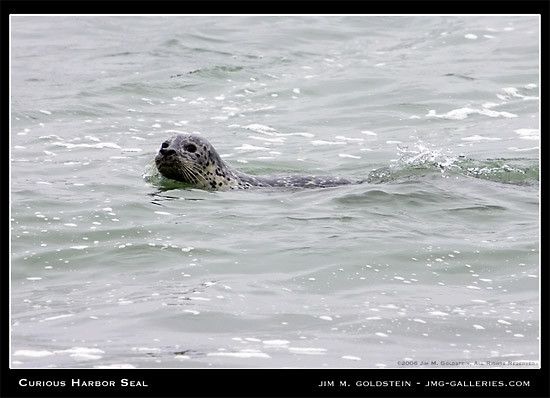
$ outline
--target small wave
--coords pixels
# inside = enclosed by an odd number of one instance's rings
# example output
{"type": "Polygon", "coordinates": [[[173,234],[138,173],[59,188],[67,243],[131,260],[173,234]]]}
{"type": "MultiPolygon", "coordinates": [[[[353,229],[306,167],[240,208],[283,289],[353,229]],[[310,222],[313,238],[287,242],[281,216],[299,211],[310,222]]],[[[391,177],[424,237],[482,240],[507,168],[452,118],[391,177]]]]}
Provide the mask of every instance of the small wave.
{"type": "Polygon", "coordinates": [[[491,159],[480,161],[469,159],[465,159],[458,165],[462,174],[473,177],[499,182],[520,185],[529,185],[539,181],[540,169],[538,160],[518,158],[514,159],[507,159],[501,158],[499,159],[491,159]]]}
{"type": "Polygon", "coordinates": [[[371,171],[367,180],[372,183],[381,183],[403,178],[409,178],[431,172],[436,172],[447,175],[460,175],[504,183],[519,185],[529,185],[539,182],[540,167],[538,159],[518,158],[501,158],[478,160],[469,158],[463,155],[455,155],[449,150],[433,149],[424,145],[416,144],[413,149],[398,146],[400,157],[396,164],[371,171]]]}
{"type": "Polygon", "coordinates": [[[516,118],[518,116],[509,112],[499,112],[488,109],[475,109],[467,107],[462,107],[464,108],[455,109],[448,112],[444,114],[436,114],[435,110],[430,110],[426,116],[452,120],[459,120],[466,119],[471,114],[477,114],[490,117],[516,118]]]}

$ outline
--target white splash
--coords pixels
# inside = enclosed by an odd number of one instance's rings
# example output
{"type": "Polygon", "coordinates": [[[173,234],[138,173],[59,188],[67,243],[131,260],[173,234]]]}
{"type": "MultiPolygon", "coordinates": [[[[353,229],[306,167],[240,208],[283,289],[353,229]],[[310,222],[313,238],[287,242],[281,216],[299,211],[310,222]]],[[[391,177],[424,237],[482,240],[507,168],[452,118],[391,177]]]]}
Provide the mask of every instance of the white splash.
{"type": "Polygon", "coordinates": [[[467,118],[471,114],[477,114],[490,117],[516,118],[518,115],[507,112],[499,112],[491,110],[486,108],[482,109],[477,109],[466,107],[455,109],[443,114],[437,114],[435,110],[430,110],[426,117],[435,117],[443,119],[456,120],[462,120],[467,118]]]}
{"type": "Polygon", "coordinates": [[[518,134],[520,139],[531,140],[539,140],[540,138],[540,130],[538,129],[516,129],[518,130],[514,130],[514,133],[518,134]]]}

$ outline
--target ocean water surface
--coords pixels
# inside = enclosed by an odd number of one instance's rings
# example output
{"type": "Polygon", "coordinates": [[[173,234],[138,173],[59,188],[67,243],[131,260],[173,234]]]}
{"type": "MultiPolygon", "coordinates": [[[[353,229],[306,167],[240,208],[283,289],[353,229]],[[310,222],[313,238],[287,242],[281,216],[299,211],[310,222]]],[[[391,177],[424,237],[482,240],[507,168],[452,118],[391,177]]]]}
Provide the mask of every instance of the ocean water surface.
{"type": "Polygon", "coordinates": [[[127,17],[119,16],[11,16],[11,217],[11,366],[18,368],[287,368],[539,367],[540,212],[539,191],[539,18],[535,16],[312,16],[308,17],[232,16],[127,17]],[[324,189],[255,189],[243,191],[211,192],[182,186],[159,175],[152,162],[163,140],[178,132],[202,134],[234,168],[252,174],[283,173],[329,174],[367,179],[368,183],[324,189]]]}

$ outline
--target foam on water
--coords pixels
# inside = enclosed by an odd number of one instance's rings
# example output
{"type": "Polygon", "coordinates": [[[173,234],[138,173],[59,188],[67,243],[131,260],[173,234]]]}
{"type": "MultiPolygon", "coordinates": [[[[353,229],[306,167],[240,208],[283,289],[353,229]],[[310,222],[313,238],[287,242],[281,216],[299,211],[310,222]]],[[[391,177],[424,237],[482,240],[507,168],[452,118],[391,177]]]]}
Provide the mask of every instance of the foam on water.
{"type": "Polygon", "coordinates": [[[539,162],[526,158],[495,159],[481,160],[471,159],[461,154],[456,156],[451,149],[442,150],[426,144],[414,144],[412,148],[398,146],[399,159],[394,165],[372,171],[369,176],[369,183],[383,182],[400,178],[407,178],[419,172],[439,171],[443,178],[459,174],[461,175],[514,184],[522,185],[536,184],[539,180],[539,162]]]}

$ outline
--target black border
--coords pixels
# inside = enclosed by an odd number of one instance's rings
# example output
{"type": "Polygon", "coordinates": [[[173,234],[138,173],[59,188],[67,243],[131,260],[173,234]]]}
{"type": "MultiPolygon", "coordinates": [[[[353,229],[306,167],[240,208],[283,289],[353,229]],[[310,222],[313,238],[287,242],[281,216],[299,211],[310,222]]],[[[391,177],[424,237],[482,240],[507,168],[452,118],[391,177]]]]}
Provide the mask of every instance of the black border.
{"type": "Polygon", "coordinates": [[[286,397],[290,396],[309,397],[352,397],[356,396],[383,397],[417,396],[426,397],[548,397],[548,376],[541,370],[517,369],[491,370],[395,370],[299,369],[173,369],[153,370],[149,369],[115,370],[30,370],[18,369],[9,371],[9,380],[2,379],[2,397],[117,397],[121,396],[142,397],[286,397]],[[19,387],[19,381],[23,379],[35,380],[65,381],[65,387],[19,387]],[[108,381],[113,381],[115,387],[71,387],[72,379],[108,381]],[[121,387],[122,378],[141,383],[142,387],[121,387]],[[509,383],[528,382],[528,386],[511,388],[509,383]],[[334,386],[319,387],[321,382],[334,381],[334,386]],[[401,382],[403,386],[398,386],[395,382],[401,382]],[[357,387],[357,381],[363,385],[357,387]],[[410,387],[404,383],[410,381],[410,387]]]}
{"type": "Polygon", "coordinates": [[[508,14],[536,14],[547,15],[549,6],[547,0],[528,0],[524,1],[502,0],[493,0],[475,1],[471,0],[433,1],[398,0],[358,1],[330,1],[322,0],[300,1],[228,1],[211,0],[191,1],[152,1],[142,0],[90,1],[49,1],[1,0],[2,16],[9,14],[195,14],[274,14],[278,15],[289,14],[465,14],[487,14],[491,15],[508,14]]]}
{"type": "MultiPolygon", "coordinates": [[[[549,357],[548,332],[549,294],[547,264],[541,258],[541,315],[541,369],[364,369],[161,369],[103,370],[99,369],[9,369],[9,305],[8,268],[6,263],[2,269],[2,312],[0,358],[0,397],[65,397],[69,396],[98,397],[132,396],[139,397],[255,397],[300,396],[309,397],[348,396],[391,397],[395,396],[502,397],[550,397],[549,357]],[[37,380],[65,380],[67,387],[20,387],[20,379],[37,380]],[[70,387],[71,379],[92,380],[114,380],[116,387],[70,387]],[[149,387],[120,387],[120,379],[137,381],[149,387]],[[411,381],[411,387],[390,387],[383,382],[396,381],[411,381]],[[508,381],[529,381],[529,387],[508,388],[508,381]],[[369,381],[376,386],[356,387],[355,381],[369,381]],[[442,386],[425,388],[427,381],[439,381],[442,386]],[[334,387],[318,387],[321,381],[334,381],[334,387]],[[496,382],[498,386],[481,386],[483,382],[496,382]],[[454,387],[451,382],[460,382],[462,387],[454,387]],[[341,386],[339,381],[346,381],[346,386],[341,386]]],[[[316,14],[330,13],[347,14],[359,13],[404,14],[541,14],[541,28],[541,130],[546,134],[548,130],[548,63],[549,35],[548,22],[550,1],[507,1],[399,2],[395,1],[373,2],[291,2],[150,2],[144,1],[120,2],[54,2],[2,1],[0,5],[1,13],[0,32],[2,55],[2,116],[3,137],[9,137],[8,93],[9,14],[89,14],[114,13],[129,14],[211,13],[222,14],[272,13],[276,14],[310,12],[316,14]]]]}

